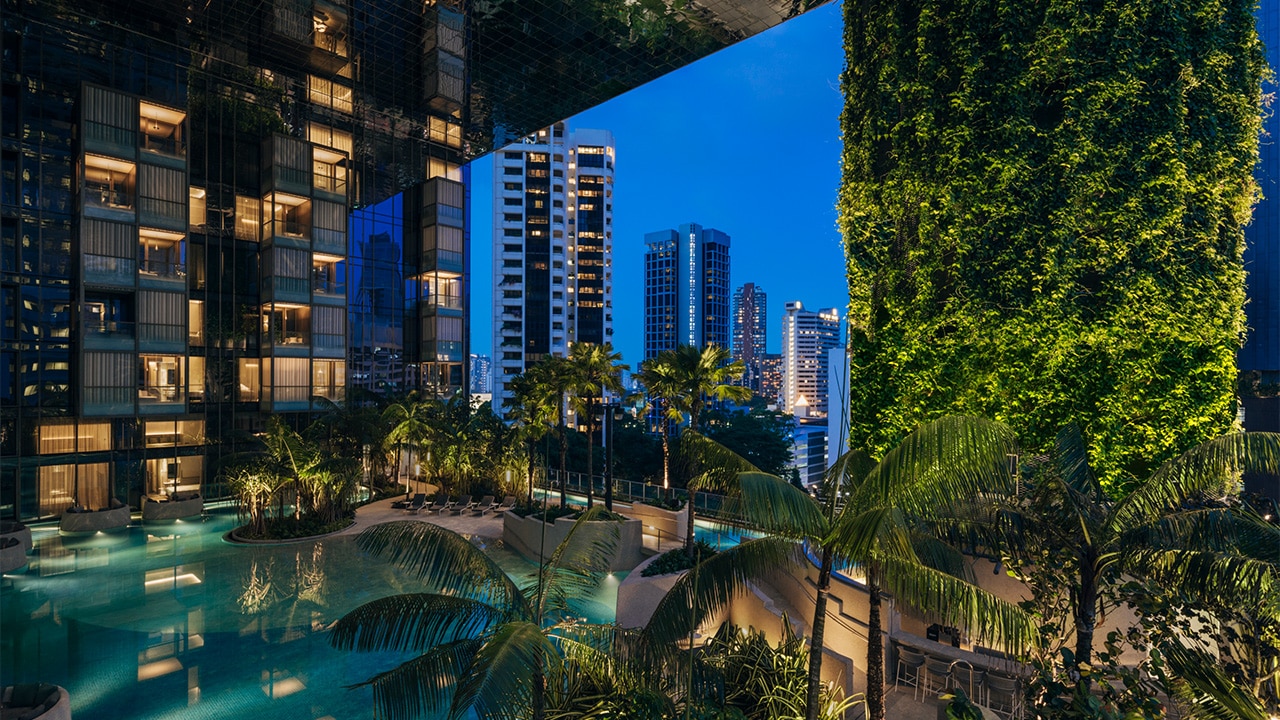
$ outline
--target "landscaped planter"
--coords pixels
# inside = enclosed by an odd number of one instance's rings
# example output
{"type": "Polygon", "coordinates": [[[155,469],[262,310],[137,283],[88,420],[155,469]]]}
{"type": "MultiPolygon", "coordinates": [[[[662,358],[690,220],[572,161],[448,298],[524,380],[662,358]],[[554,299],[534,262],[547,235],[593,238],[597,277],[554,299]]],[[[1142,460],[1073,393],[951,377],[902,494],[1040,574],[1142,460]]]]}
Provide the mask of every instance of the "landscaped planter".
{"type": "Polygon", "coordinates": [[[655,556],[645,560],[624,578],[618,588],[616,611],[616,622],[619,627],[628,628],[640,628],[646,625],[659,602],[687,570],[653,577],[643,577],[641,571],[660,556],[655,556]]]}
{"type": "MultiPolygon", "coordinates": [[[[503,539],[505,544],[515,550],[527,559],[534,562],[541,561],[539,547],[544,547],[548,557],[568,534],[576,521],[572,518],[564,517],[545,525],[545,536],[542,521],[535,516],[523,518],[511,512],[506,512],[503,518],[503,539]]],[[[582,541],[591,541],[590,533],[606,532],[610,528],[616,528],[618,532],[616,551],[608,567],[609,571],[629,571],[645,559],[642,550],[642,526],[640,520],[630,519],[622,522],[610,521],[597,521],[589,523],[579,534],[586,534],[582,541]]]]}
{"type": "Polygon", "coordinates": [[[5,687],[0,693],[0,707],[4,718],[13,718],[17,720],[71,720],[69,696],[65,688],[57,686],[40,684],[42,685],[17,685],[5,687]]]}
{"type": "Polygon", "coordinates": [[[65,511],[61,517],[59,528],[60,533],[64,535],[89,535],[98,532],[107,532],[125,529],[131,521],[131,509],[113,497],[110,508],[96,511],[82,512],[65,511]]]}
{"type": "Polygon", "coordinates": [[[0,574],[11,573],[29,564],[26,552],[18,539],[11,537],[0,538],[0,574]]]}
{"type": "Polygon", "coordinates": [[[664,541],[669,539],[675,542],[683,543],[686,535],[689,508],[687,504],[684,508],[678,511],[674,511],[640,502],[636,502],[627,507],[619,507],[618,512],[626,516],[640,520],[646,531],[659,536],[664,541]]]}
{"type": "Polygon", "coordinates": [[[184,493],[175,495],[171,494],[161,499],[157,499],[153,496],[147,496],[144,500],[142,508],[142,521],[172,520],[197,516],[201,515],[203,511],[203,500],[199,493],[184,493]]]}
{"type": "Polygon", "coordinates": [[[32,537],[30,529],[26,526],[20,523],[12,522],[0,522],[0,545],[6,544],[5,541],[11,538],[16,538],[21,545],[24,553],[30,552],[33,547],[32,537]]]}

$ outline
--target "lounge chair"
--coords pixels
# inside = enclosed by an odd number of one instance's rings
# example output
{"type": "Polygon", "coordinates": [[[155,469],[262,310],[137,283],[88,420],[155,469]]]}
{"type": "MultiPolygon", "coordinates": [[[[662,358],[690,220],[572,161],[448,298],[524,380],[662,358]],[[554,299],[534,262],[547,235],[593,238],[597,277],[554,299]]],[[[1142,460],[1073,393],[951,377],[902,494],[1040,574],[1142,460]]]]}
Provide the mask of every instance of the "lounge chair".
{"type": "Polygon", "coordinates": [[[407,508],[407,512],[411,514],[417,514],[426,504],[427,498],[425,493],[417,493],[415,495],[407,508]]]}
{"type": "Polygon", "coordinates": [[[449,510],[454,515],[460,515],[474,506],[470,495],[464,495],[456,502],[452,506],[449,510]]]}
{"type": "Polygon", "coordinates": [[[473,509],[473,515],[482,516],[494,508],[496,504],[492,495],[483,496],[480,501],[476,503],[473,509]]]}
{"type": "Polygon", "coordinates": [[[496,505],[492,510],[497,514],[501,514],[513,509],[514,509],[516,502],[516,496],[506,496],[503,500],[501,504],[496,505]]]}
{"type": "Polygon", "coordinates": [[[449,507],[450,503],[447,495],[443,494],[439,494],[434,503],[424,509],[426,509],[428,513],[441,513],[449,507]]]}

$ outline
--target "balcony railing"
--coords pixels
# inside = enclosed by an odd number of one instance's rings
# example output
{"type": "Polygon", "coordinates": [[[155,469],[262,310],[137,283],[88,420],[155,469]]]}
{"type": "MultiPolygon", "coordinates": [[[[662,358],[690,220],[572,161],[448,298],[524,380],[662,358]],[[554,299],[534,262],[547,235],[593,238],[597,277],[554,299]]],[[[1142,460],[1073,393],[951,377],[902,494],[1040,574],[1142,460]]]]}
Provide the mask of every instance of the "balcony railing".
{"type": "Polygon", "coordinates": [[[133,286],[138,264],[134,259],[90,254],[84,254],[83,259],[84,279],[88,282],[103,284],[133,286]]]}
{"type": "Polygon", "coordinates": [[[143,260],[138,262],[138,270],[140,274],[152,276],[164,279],[172,279],[176,280],[185,278],[186,274],[185,265],[186,264],[155,260],[143,260]]]}
{"type": "Polygon", "coordinates": [[[87,316],[83,321],[84,329],[86,336],[105,338],[114,338],[125,339],[135,337],[136,323],[113,320],[100,320],[93,316],[87,316]]]}
{"type": "Polygon", "coordinates": [[[309,331],[277,331],[274,336],[272,345],[281,346],[305,346],[310,344],[311,337],[309,331]]]}
{"type": "Polygon", "coordinates": [[[186,154],[186,147],[184,143],[173,137],[165,137],[144,133],[142,137],[142,151],[177,158],[183,158],[186,154]]]}
{"type": "Polygon", "coordinates": [[[342,296],[346,294],[346,283],[313,275],[312,284],[312,289],[315,294],[325,295],[342,296]]]}
{"type": "Polygon", "coordinates": [[[169,404],[185,402],[185,389],[176,385],[141,385],[138,391],[138,399],[140,404],[169,404]]]}
{"type": "Polygon", "coordinates": [[[84,185],[84,201],[87,206],[130,211],[134,210],[134,194],[130,191],[113,188],[107,185],[98,184],[87,180],[84,185]]]}
{"type": "Polygon", "coordinates": [[[286,220],[282,221],[276,220],[266,222],[264,228],[266,236],[271,237],[308,238],[310,231],[309,224],[298,221],[292,221],[286,220]]]}

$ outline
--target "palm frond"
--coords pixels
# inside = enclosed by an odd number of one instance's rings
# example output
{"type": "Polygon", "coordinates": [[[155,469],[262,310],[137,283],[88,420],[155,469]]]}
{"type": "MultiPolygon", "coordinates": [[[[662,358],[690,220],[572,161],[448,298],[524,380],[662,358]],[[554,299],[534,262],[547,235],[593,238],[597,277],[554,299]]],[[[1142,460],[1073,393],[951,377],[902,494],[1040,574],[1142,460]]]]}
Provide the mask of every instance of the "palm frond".
{"type": "Polygon", "coordinates": [[[620,529],[618,523],[597,521],[604,511],[600,506],[583,512],[547,561],[540,568],[543,599],[538,610],[540,617],[549,603],[554,607],[566,609],[570,600],[595,587],[611,565],[617,549],[620,529]]]}
{"type": "Polygon", "coordinates": [[[1139,548],[1126,550],[1123,565],[1128,572],[1151,579],[1163,587],[1175,589],[1186,598],[1225,607],[1263,609],[1280,589],[1277,585],[1277,567],[1270,563],[1231,552],[1139,548]]]}
{"type": "Polygon", "coordinates": [[[1208,507],[1180,511],[1163,515],[1148,523],[1130,529],[1119,537],[1119,547],[1175,548],[1235,552],[1280,566],[1280,528],[1264,521],[1252,513],[1229,507],[1208,507]]]}
{"type": "Polygon", "coordinates": [[[1174,679],[1169,688],[1171,696],[1189,711],[1189,717],[1195,720],[1268,720],[1268,713],[1254,697],[1231,681],[1219,668],[1217,660],[1203,651],[1186,647],[1176,642],[1171,641],[1161,644],[1160,650],[1174,679]]]}
{"type": "Polygon", "coordinates": [[[475,655],[472,664],[460,679],[454,697],[451,718],[460,719],[470,709],[474,709],[478,717],[512,720],[528,717],[532,692],[532,676],[536,668],[542,667],[546,671],[547,665],[555,656],[554,648],[538,626],[528,622],[509,622],[499,627],[487,640],[475,655]]]}
{"type": "Polygon", "coordinates": [[[965,628],[976,641],[1001,648],[1014,654],[1026,654],[1037,636],[1038,626],[1034,619],[1017,606],[949,574],[898,557],[886,556],[881,558],[883,570],[883,585],[898,601],[927,615],[936,617],[950,625],[965,628]]]}
{"type": "Polygon", "coordinates": [[[799,539],[825,536],[828,526],[820,508],[814,500],[801,490],[775,475],[757,471],[748,471],[737,474],[737,491],[726,499],[724,508],[726,515],[744,518],[752,526],[769,533],[799,539]]]}
{"type": "Polygon", "coordinates": [[[335,623],[329,639],[331,645],[337,649],[364,652],[392,651],[399,652],[419,652],[435,646],[477,636],[505,618],[502,612],[486,604],[463,597],[418,593],[393,595],[366,603],[347,613],[335,623]]]}
{"type": "Polygon", "coordinates": [[[915,557],[910,535],[906,529],[901,511],[892,507],[878,506],[859,511],[850,509],[841,514],[837,519],[824,543],[830,546],[836,555],[861,564],[875,555],[888,553],[901,557],[915,557]]]}
{"type": "Polygon", "coordinates": [[[464,676],[483,644],[479,639],[466,639],[438,646],[390,670],[381,673],[352,687],[372,686],[377,717],[389,720],[415,720],[422,717],[437,716],[450,708],[455,696],[454,690],[458,681],[464,676]]]}
{"type": "Polygon", "coordinates": [[[834,518],[835,512],[846,505],[849,499],[853,497],[876,464],[868,454],[861,450],[849,450],[839,456],[824,474],[821,486],[825,511],[828,518],[834,518]]]}
{"type": "Polygon", "coordinates": [[[698,625],[726,609],[734,597],[745,591],[747,583],[777,569],[795,563],[797,557],[796,544],[783,538],[767,537],[747,541],[704,560],[679,578],[658,604],[642,634],[647,647],[659,653],[688,636],[691,624],[698,625]]]}
{"type": "Polygon", "coordinates": [[[1112,526],[1120,530],[1135,526],[1167,512],[1181,508],[1203,497],[1214,497],[1230,494],[1237,488],[1242,472],[1280,474],[1280,433],[1234,433],[1208,441],[1161,465],[1146,482],[1115,505],[1110,516],[1112,526]]]}
{"type": "Polygon", "coordinates": [[[869,474],[852,501],[859,507],[874,505],[890,505],[900,507],[910,515],[927,516],[985,493],[1012,493],[1014,482],[1011,461],[1017,457],[1018,447],[1012,431],[1003,424],[975,417],[948,416],[919,427],[886,455],[869,474]]]}
{"type": "Polygon", "coordinates": [[[362,531],[357,538],[357,544],[362,550],[391,561],[434,588],[449,594],[471,597],[501,609],[511,609],[517,616],[528,617],[530,609],[516,586],[496,563],[462,536],[433,524],[408,521],[396,521],[373,526],[362,531]]]}

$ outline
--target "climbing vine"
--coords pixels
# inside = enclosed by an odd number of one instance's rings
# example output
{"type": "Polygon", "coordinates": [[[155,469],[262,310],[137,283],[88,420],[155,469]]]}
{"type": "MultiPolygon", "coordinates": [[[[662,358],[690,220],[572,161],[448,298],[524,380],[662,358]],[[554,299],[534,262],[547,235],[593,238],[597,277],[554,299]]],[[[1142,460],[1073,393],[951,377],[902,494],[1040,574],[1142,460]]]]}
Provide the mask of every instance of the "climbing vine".
{"type": "Polygon", "coordinates": [[[1176,453],[1228,430],[1234,418],[1235,354],[1244,334],[1243,226],[1258,192],[1251,175],[1257,156],[1263,57],[1249,0],[846,0],[845,151],[839,218],[846,245],[850,291],[853,439],[881,453],[918,424],[951,413],[979,414],[1010,424],[1033,449],[1048,447],[1057,429],[1072,420],[1081,423],[1105,485],[1114,492],[1176,453]]]}

